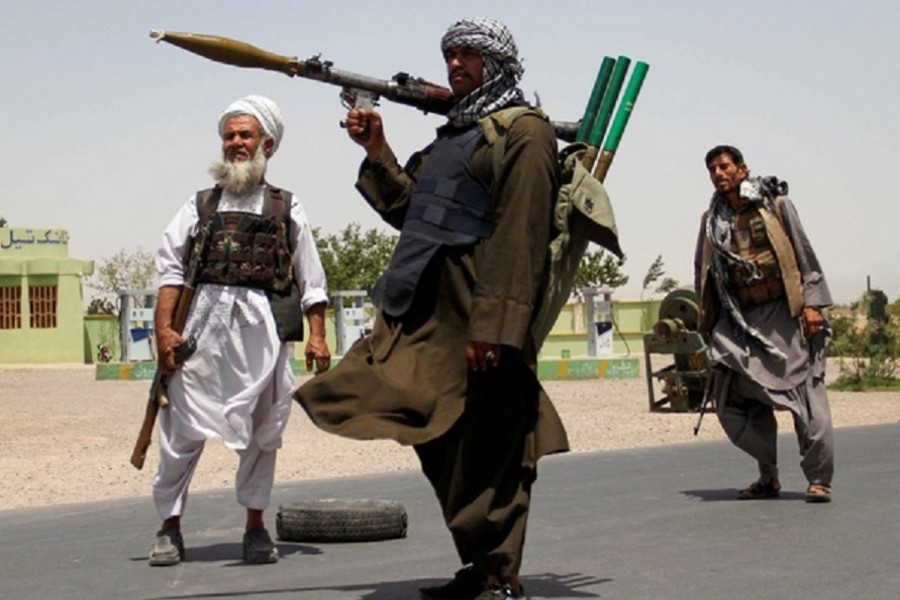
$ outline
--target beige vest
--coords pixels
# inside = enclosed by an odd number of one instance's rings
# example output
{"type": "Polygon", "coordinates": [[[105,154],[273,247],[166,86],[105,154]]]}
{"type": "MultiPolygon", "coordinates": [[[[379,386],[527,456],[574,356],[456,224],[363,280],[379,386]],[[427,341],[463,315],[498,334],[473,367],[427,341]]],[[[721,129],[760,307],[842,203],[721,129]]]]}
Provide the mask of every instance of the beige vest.
{"type": "MultiPolygon", "coordinates": [[[[757,209],[758,214],[763,220],[768,238],[778,262],[791,317],[799,317],[804,306],[804,299],[802,281],[793,247],[784,229],[782,219],[782,200],[779,196],[775,201],[777,217],[766,210],[757,209]]],[[[698,328],[701,332],[709,332],[718,320],[720,303],[716,293],[715,285],[711,280],[710,266],[713,250],[712,245],[708,238],[704,235],[701,263],[700,294],[700,313],[698,328]]],[[[701,221],[701,231],[705,232],[709,211],[703,214],[701,221]]]]}

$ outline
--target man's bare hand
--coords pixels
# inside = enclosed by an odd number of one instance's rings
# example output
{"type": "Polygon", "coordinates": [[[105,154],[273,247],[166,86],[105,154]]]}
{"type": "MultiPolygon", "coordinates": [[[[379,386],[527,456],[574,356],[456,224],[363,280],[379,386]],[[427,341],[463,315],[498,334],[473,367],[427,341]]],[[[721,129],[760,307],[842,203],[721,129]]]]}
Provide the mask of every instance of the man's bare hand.
{"type": "Polygon", "coordinates": [[[470,369],[476,371],[485,371],[491,367],[496,367],[499,363],[501,351],[501,346],[498,344],[476,341],[467,343],[466,356],[470,369]]]}
{"type": "Polygon", "coordinates": [[[177,365],[175,359],[175,349],[185,343],[185,339],[171,328],[165,328],[157,332],[158,367],[165,373],[170,373],[174,371],[177,365]]]}
{"type": "Polygon", "coordinates": [[[822,314],[817,308],[811,307],[804,307],[801,317],[801,321],[805,334],[808,338],[821,332],[825,324],[825,320],[822,314]]]}
{"type": "Polygon", "coordinates": [[[318,374],[326,371],[330,368],[331,360],[331,354],[326,342],[324,336],[311,336],[307,343],[305,350],[306,365],[307,371],[312,370],[315,365],[315,373],[318,374]]]}
{"type": "Polygon", "coordinates": [[[383,122],[379,113],[369,109],[351,109],[347,114],[344,123],[351,139],[365,149],[369,159],[374,160],[384,148],[386,144],[383,128],[383,122]]]}

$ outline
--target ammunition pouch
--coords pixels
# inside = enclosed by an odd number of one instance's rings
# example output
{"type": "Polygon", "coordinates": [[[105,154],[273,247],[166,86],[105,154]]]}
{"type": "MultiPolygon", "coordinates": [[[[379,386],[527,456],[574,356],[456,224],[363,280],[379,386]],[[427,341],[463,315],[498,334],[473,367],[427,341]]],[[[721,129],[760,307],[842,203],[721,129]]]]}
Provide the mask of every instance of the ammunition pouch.
{"type": "Polygon", "coordinates": [[[212,235],[198,280],[203,283],[249,287],[265,291],[268,298],[279,337],[282,341],[302,341],[304,336],[302,303],[293,273],[292,254],[289,242],[290,214],[290,193],[268,185],[261,215],[241,212],[217,211],[222,188],[215,188],[198,192],[196,201],[201,225],[210,222],[212,235]]]}
{"type": "Polygon", "coordinates": [[[746,262],[728,261],[729,285],[742,310],[785,296],[785,289],[780,266],[759,210],[766,209],[757,209],[736,215],[734,222],[733,235],[737,253],[746,262]]]}
{"type": "Polygon", "coordinates": [[[252,215],[240,214],[236,220],[234,214],[220,213],[213,219],[213,231],[204,267],[201,272],[199,282],[259,288],[268,292],[285,290],[294,281],[285,236],[261,232],[273,228],[272,220],[252,215]],[[227,225],[223,228],[220,223],[237,220],[236,226],[245,230],[231,230],[227,225]]]}
{"type": "Polygon", "coordinates": [[[268,297],[279,337],[283,341],[302,341],[304,337],[303,313],[300,295],[297,286],[292,283],[287,290],[279,292],[268,292],[268,297]]]}

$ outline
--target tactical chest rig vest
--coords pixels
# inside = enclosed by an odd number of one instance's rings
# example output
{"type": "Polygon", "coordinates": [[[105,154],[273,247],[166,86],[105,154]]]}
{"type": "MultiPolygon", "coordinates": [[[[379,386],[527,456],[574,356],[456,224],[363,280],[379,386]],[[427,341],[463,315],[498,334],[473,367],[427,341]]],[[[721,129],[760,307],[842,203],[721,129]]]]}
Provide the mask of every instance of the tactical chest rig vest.
{"type": "Polygon", "coordinates": [[[471,245],[490,235],[492,228],[491,212],[493,207],[493,199],[487,191],[471,177],[470,163],[473,153],[482,137],[481,129],[477,126],[461,130],[448,130],[432,145],[427,162],[414,188],[398,242],[388,268],[376,284],[372,298],[388,315],[401,316],[406,313],[412,303],[420,278],[435,254],[443,246],[457,247],[471,245]]]}
{"type": "Polygon", "coordinates": [[[752,269],[736,261],[728,260],[729,285],[742,308],[747,308],[784,296],[785,289],[780,266],[771,241],[767,233],[765,221],[760,213],[760,207],[740,212],[732,219],[734,252],[753,265],[752,269]]]}
{"type": "Polygon", "coordinates": [[[264,290],[269,300],[281,341],[299,341],[303,339],[302,306],[294,277],[289,239],[291,193],[266,185],[261,214],[233,211],[218,211],[222,190],[219,186],[198,192],[196,198],[200,228],[210,222],[210,243],[199,276],[199,283],[205,283],[248,287],[264,290]]]}
{"type": "MultiPolygon", "coordinates": [[[[767,246],[776,262],[779,270],[778,275],[791,317],[800,317],[804,304],[804,296],[802,278],[792,244],[786,233],[784,226],[784,206],[782,197],[776,197],[774,211],[756,209],[747,213],[750,219],[757,217],[762,221],[766,241],[760,243],[760,247],[767,246]]],[[[704,238],[701,260],[700,301],[700,317],[697,329],[702,332],[709,332],[718,320],[720,301],[716,298],[715,285],[712,279],[710,266],[714,252],[710,239],[704,238]]],[[[737,274],[738,281],[731,281],[734,277],[734,265],[728,265],[729,286],[736,292],[740,289],[749,287],[743,275],[737,274]]],[[[750,297],[762,298],[763,293],[769,297],[768,282],[765,290],[739,292],[746,298],[738,301],[743,307],[750,297]]],[[[702,231],[706,231],[709,212],[702,216],[701,223],[702,231]]],[[[759,239],[759,225],[748,225],[745,229],[758,231],[755,235],[759,239]]],[[[736,241],[734,250],[740,254],[740,242],[736,241]]],[[[738,240],[736,232],[732,239],[738,240]]],[[[765,283],[761,281],[754,282],[759,285],[765,283]]],[[[748,249],[752,242],[746,242],[748,249]]],[[[757,249],[751,253],[762,252],[757,249]]],[[[747,234],[740,234],[745,239],[747,234]]],[[[751,254],[749,250],[744,256],[751,254]]]]}

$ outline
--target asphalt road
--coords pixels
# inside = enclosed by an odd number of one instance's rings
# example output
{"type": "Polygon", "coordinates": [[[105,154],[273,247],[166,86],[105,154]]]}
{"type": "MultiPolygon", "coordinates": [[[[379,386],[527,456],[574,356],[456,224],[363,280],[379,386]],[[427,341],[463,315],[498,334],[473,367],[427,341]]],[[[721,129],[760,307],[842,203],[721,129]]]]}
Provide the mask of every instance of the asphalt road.
{"type": "MultiPolygon", "coordinates": [[[[837,470],[833,503],[810,506],[803,501],[804,486],[792,433],[780,436],[783,492],[780,500],[736,501],[736,490],[754,480],[755,466],[728,442],[710,442],[627,451],[555,456],[542,460],[535,491],[522,580],[531,599],[594,598],[660,599],[753,598],[880,599],[900,596],[900,424],[836,430],[837,470]]],[[[0,512],[0,599],[265,599],[323,600],[340,599],[393,600],[417,597],[417,588],[444,580],[459,566],[431,491],[421,474],[406,472],[387,476],[350,478],[277,486],[274,504],[326,498],[376,498],[402,501],[410,518],[407,538],[357,544],[308,544],[277,542],[283,559],[275,565],[245,566],[240,561],[243,514],[231,491],[192,495],[183,525],[189,559],[176,567],[150,568],[145,560],[158,523],[150,498],[0,512]]],[[[267,517],[274,535],[274,509],[267,517]]]]}

